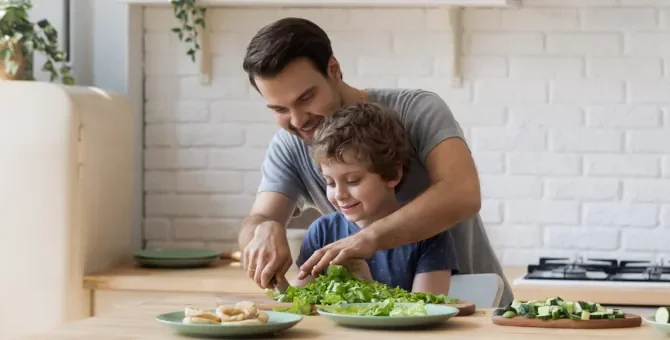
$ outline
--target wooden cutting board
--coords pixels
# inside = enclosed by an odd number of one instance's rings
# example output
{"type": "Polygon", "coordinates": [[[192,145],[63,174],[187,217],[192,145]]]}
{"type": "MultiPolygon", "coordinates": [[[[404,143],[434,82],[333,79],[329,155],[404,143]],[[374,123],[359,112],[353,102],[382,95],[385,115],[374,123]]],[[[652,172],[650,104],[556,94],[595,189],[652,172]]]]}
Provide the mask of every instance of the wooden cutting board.
{"type": "MultiPolygon", "coordinates": [[[[271,310],[278,307],[292,307],[292,302],[279,302],[275,301],[263,294],[250,294],[246,295],[230,294],[220,295],[217,298],[217,305],[226,304],[234,304],[240,301],[250,301],[256,304],[257,308],[264,310],[271,310]]],[[[476,311],[476,306],[472,303],[463,301],[457,304],[447,304],[460,310],[456,316],[466,316],[471,315],[476,311]]],[[[317,305],[312,305],[312,311],[316,313],[317,305]]]]}
{"type": "Polygon", "coordinates": [[[640,315],[630,314],[625,314],[625,318],[615,319],[610,320],[606,319],[585,320],[583,321],[564,319],[554,320],[528,319],[522,316],[517,316],[513,318],[506,318],[502,316],[493,316],[491,317],[493,324],[504,326],[527,327],[550,328],[588,329],[624,328],[639,327],[642,322],[640,315]]]}

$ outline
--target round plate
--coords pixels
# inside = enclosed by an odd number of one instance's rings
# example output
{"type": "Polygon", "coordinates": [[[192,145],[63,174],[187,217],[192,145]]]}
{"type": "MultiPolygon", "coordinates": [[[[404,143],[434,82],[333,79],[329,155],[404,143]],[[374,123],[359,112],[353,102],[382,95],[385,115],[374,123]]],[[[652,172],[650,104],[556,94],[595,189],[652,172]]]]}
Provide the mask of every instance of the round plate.
{"type": "Polygon", "coordinates": [[[204,267],[209,265],[218,259],[217,257],[204,258],[188,259],[159,259],[149,258],[135,257],[136,262],[143,266],[147,267],[158,268],[189,268],[204,267]]]}
{"type": "Polygon", "coordinates": [[[203,259],[217,257],[220,255],[216,252],[208,249],[146,249],[137,251],[134,254],[136,258],[150,259],[171,260],[196,259],[203,259]]]}
{"type": "MultiPolygon", "coordinates": [[[[457,314],[459,310],[451,306],[431,304],[425,304],[427,315],[423,316],[363,316],[340,314],[330,313],[320,308],[316,310],[319,314],[333,321],[338,324],[346,326],[368,328],[381,328],[385,329],[435,325],[444,322],[457,314]]],[[[371,305],[368,303],[355,303],[353,304],[342,304],[343,307],[350,306],[356,306],[371,305]]],[[[395,303],[396,306],[407,306],[412,305],[412,303],[395,303]]]]}
{"type": "Polygon", "coordinates": [[[216,336],[220,337],[241,336],[270,335],[290,328],[302,321],[303,317],[302,315],[288,313],[269,311],[265,311],[269,315],[268,323],[259,325],[236,325],[214,324],[184,324],[182,321],[184,317],[184,311],[180,311],[159,315],[155,320],[170,327],[179,333],[187,335],[198,336],[216,336]]]}
{"type": "Polygon", "coordinates": [[[643,317],[643,321],[649,324],[654,328],[663,334],[670,336],[670,324],[660,323],[655,321],[655,316],[651,315],[652,316],[647,316],[643,317]]]}

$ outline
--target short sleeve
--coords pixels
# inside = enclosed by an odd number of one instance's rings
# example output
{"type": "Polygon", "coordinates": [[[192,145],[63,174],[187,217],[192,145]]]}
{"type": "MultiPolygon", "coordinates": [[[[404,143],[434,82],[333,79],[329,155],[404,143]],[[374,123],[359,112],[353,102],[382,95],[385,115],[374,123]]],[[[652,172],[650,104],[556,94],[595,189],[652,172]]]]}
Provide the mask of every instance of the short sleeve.
{"type": "Polygon", "coordinates": [[[426,163],[427,156],[433,148],[446,139],[456,137],[463,139],[465,141],[464,135],[462,130],[445,101],[436,94],[428,91],[420,91],[409,98],[401,116],[401,118],[409,135],[410,142],[416,151],[422,163],[426,163]]]}
{"type": "Polygon", "coordinates": [[[325,232],[327,227],[327,221],[323,216],[315,220],[310,226],[302,243],[299,254],[296,260],[296,265],[299,267],[303,265],[311,256],[314,252],[327,244],[326,236],[325,232]]]}
{"type": "Polygon", "coordinates": [[[277,192],[286,195],[294,201],[298,201],[302,193],[306,192],[306,188],[300,177],[296,162],[297,160],[293,153],[292,149],[280,130],[273,137],[270,142],[264,159],[261,168],[261,181],[257,192],[277,192]]]}
{"type": "Polygon", "coordinates": [[[418,248],[419,254],[419,258],[416,269],[416,274],[441,270],[452,270],[452,275],[458,273],[459,269],[456,253],[453,240],[450,231],[446,230],[426,240],[419,242],[418,248]]]}

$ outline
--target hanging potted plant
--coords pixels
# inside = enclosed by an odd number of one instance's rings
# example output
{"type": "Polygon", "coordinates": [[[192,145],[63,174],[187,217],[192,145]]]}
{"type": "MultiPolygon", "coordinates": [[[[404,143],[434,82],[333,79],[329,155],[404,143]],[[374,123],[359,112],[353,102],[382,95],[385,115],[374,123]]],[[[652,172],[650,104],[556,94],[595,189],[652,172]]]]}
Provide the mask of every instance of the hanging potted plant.
{"type": "Polygon", "coordinates": [[[207,9],[196,5],[196,0],[171,0],[171,3],[175,17],[179,20],[180,26],[172,28],[172,32],[176,33],[180,41],[183,41],[191,45],[188,49],[186,53],[193,62],[195,62],[195,56],[197,52],[201,48],[198,39],[198,25],[203,29],[206,29],[205,17],[207,9]]]}
{"type": "Polygon", "coordinates": [[[47,59],[42,66],[41,70],[50,73],[50,82],[60,78],[61,82],[68,85],[74,84],[74,79],[71,73],[71,68],[65,63],[66,54],[58,48],[58,34],[55,28],[45,19],[40,20],[35,23],[30,20],[28,12],[32,7],[31,0],[0,0],[0,79],[11,80],[34,80],[33,73],[33,56],[35,51],[44,55],[47,59]]]}

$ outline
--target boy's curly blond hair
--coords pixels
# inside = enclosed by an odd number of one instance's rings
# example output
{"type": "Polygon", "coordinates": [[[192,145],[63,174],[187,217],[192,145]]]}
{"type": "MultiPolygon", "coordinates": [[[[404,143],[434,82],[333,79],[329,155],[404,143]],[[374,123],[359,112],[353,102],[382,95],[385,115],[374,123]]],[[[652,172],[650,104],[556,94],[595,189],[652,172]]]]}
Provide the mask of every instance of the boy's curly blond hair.
{"type": "Polygon", "coordinates": [[[312,156],[321,172],[321,163],[330,160],[335,160],[344,164],[344,154],[348,151],[352,151],[359,162],[367,165],[370,171],[378,174],[385,180],[392,180],[397,179],[397,166],[401,165],[405,174],[409,164],[411,153],[411,148],[406,131],[396,113],[377,104],[364,103],[341,107],[325,119],[315,133],[310,144],[312,156]]]}

